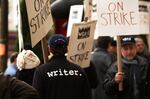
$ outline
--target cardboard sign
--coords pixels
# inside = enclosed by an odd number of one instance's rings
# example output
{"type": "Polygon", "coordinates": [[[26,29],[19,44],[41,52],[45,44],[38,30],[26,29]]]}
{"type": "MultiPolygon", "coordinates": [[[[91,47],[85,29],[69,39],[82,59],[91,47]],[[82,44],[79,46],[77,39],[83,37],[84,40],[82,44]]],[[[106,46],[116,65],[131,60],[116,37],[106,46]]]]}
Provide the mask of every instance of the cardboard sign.
{"type": "Polygon", "coordinates": [[[76,23],[74,24],[72,29],[72,33],[69,40],[68,53],[67,58],[72,62],[81,66],[82,67],[88,67],[90,62],[92,47],[93,49],[93,41],[95,29],[96,23],[96,21],[89,21],[91,22],[76,23]]]}
{"type": "Polygon", "coordinates": [[[142,34],[149,33],[149,26],[150,28],[149,21],[149,16],[150,18],[149,13],[149,5],[150,7],[149,3],[150,5],[149,1],[139,1],[139,26],[140,24],[139,29],[139,33],[142,34]]]}
{"type": "Polygon", "coordinates": [[[25,0],[26,2],[28,17],[29,24],[30,30],[31,39],[32,47],[33,47],[48,33],[51,28],[53,24],[51,13],[51,11],[50,0],[25,0]]]}
{"type": "Polygon", "coordinates": [[[67,36],[70,36],[71,34],[72,27],[73,23],[77,23],[81,22],[82,18],[83,10],[83,5],[73,5],[72,7],[71,5],[69,18],[67,32],[67,36]]]}
{"type": "Polygon", "coordinates": [[[135,34],[139,34],[139,17],[138,0],[97,0],[97,15],[98,21],[96,29],[97,29],[96,34],[97,32],[97,36],[111,36],[122,35],[135,34]],[[102,3],[99,3],[100,2],[102,3]]]}

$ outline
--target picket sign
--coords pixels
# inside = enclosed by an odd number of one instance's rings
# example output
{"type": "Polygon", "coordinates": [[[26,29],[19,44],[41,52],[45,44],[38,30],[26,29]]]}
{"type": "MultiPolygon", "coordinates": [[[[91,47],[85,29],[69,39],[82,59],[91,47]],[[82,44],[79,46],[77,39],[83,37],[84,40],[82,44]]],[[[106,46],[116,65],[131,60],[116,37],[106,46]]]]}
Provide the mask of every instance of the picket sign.
{"type": "Polygon", "coordinates": [[[139,13],[138,4],[139,6],[138,0],[99,0],[95,1],[97,2],[97,17],[98,20],[96,30],[96,36],[109,36],[126,35],[135,35],[139,34],[139,13]],[[102,2],[100,3],[98,3],[98,2],[102,2]]]}
{"type": "Polygon", "coordinates": [[[97,21],[92,21],[84,22],[85,21],[78,23],[74,23],[73,25],[71,34],[69,38],[68,52],[67,59],[76,64],[77,64],[82,67],[82,68],[89,67],[91,57],[91,53],[93,45],[93,41],[96,24],[97,21]]]}
{"type": "MultiPolygon", "coordinates": [[[[93,38],[97,38],[99,36],[117,36],[117,60],[118,72],[122,72],[121,52],[121,47],[120,36],[123,35],[139,34],[139,21],[138,4],[138,0],[103,0],[94,0],[95,3],[96,1],[97,7],[96,5],[97,17],[98,22],[97,23],[95,37],[93,38]],[[97,3],[100,2],[102,3],[97,3]]],[[[123,89],[122,83],[120,83],[119,86],[119,90],[122,91],[123,89]]]]}
{"type": "Polygon", "coordinates": [[[40,41],[41,41],[43,54],[44,62],[45,63],[47,62],[48,58],[48,53],[47,46],[44,44],[48,44],[46,43],[46,39],[45,37],[51,28],[53,24],[53,22],[51,12],[51,6],[50,4],[51,0],[39,0],[41,1],[37,0],[25,0],[27,8],[28,18],[29,25],[31,38],[32,47],[33,47],[40,41]]]}
{"type": "Polygon", "coordinates": [[[148,1],[139,1],[139,33],[142,34],[149,34],[150,28],[150,20],[149,22],[150,16],[150,12],[149,14],[150,8],[150,2],[148,1]]]}
{"type": "Polygon", "coordinates": [[[43,37],[45,37],[51,28],[53,24],[52,16],[51,13],[51,9],[50,0],[46,1],[48,0],[25,0],[26,2],[28,17],[29,26],[30,30],[31,39],[32,47],[34,47],[39,41],[43,39],[43,37]]]}
{"type": "Polygon", "coordinates": [[[83,5],[72,5],[70,9],[69,18],[67,29],[67,36],[68,38],[71,34],[72,25],[75,23],[77,23],[81,22],[82,18],[83,10],[83,5]]]}
{"type": "MultiPolygon", "coordinates": [[[[71,34],[70,31],[67,31],[69,39],[68,52],[67,59],[76,64],[77,64],[83,68],[88,67],[90,63],[91,55],[92,47],[93,49],[94,34],[97,21],[93,20],[92,22],[91,19],[92,5],[91,1],[93,0],[85,0],[84,11],[85,12],[84,15],[85,15],[84,18],[83,22],[81,22],[81,17],[82,19],[81,12],[82,14],[81,10],[75,9],[74,8],[78,6],[80,5],[77,5],[70,7],[72,8],[70,12],[69,22],[70,22],[72,26],[69,26],[73,28],[71,28],[71,34]],[[72,12],[78,12],[79,16],[77,17],[71,17],[76,15],[72,12]]],[[[81,4],[80,6],[82,7],[81,4]]]]}

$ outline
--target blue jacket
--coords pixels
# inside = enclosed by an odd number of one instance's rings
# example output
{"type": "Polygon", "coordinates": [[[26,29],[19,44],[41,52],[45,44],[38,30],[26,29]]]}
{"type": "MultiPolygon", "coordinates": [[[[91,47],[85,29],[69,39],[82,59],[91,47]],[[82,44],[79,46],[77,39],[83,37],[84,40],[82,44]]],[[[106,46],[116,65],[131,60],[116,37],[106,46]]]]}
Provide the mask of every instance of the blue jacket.
{"type": "Polygon", "coordinates": [[[13,78],[16,74],[17,69],[16,64],[12,64],[8,65],[8,66],[5,71],[4,74],[5,75],[13,76],[13,78]]]}

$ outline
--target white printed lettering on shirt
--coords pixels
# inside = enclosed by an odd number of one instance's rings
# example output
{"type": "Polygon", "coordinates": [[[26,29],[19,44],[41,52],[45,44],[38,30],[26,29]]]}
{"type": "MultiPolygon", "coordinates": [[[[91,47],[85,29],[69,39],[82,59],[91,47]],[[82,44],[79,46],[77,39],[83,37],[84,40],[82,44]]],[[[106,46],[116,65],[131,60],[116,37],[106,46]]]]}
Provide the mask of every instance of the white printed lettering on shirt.
{"type": "Polygon", "coordinates": [[[80,74],[78,70],[67,70],[65,69],[61,70],[63,69],[58,69],[58,70],[47,72],[48,77],[62,76],[73,76],[71,75],[78,76],[82,76],[81,72],[80,74]]]}

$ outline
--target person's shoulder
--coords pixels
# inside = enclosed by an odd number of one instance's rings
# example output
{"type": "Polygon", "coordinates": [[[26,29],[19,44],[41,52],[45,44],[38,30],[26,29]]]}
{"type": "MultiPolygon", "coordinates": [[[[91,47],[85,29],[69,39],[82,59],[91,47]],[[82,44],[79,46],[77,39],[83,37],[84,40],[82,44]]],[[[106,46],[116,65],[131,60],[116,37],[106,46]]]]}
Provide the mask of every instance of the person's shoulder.
{"type": "Polygon", "coordinates": [[[137,56],[138,61],[139,65],[148,64],[148,60],[144,57],[141,56],[137,56]]]}
{"type": "Polygon", "coordinates": [[[78,70],[79,72],[83,72],[84,74],[84,70],[81,66],[74,63],[70,62],[70,68],[75,69],[73,70],[78,70]]]}
{"type": "Polygon", "coordinates": [[[48,62],[49,63],[44,63],[40,65],[37,67],[36,67],[35,71],[38,72],[44,72],[51,69],[52,68],[53,68],[52,64],[48,62]]]}
{"type": "Polygon", "coordinates": [[[2,87],[7,86],[9,88],[11,84],[15,81],[17,81],[17,79],[15,77],[7,76],[8,75],[4,76],[6,75],[1,75],[0,78],[0,83],[1,81],[0,86],[4,86],[2,87]]]}
{"type": "Polygon", "coordinates": [[[47,66],[51,65],[48,63],[44,63],[40,65],[35,69],[42,69],[47,68],[47,66]]]}
{"type": "Polygon", "coordinates": [[[82,68],[78,65],[74,63],[70,62],[70,66],[73,68],[80,69],[82,68]]]}
{"type": "MultiPolygon", "coordinates": [[[[9,86],[9,82],[10,82],[8,78],[8,76],[6,76],[0,75],[0,93],[4,93],[6,93],[7,90],[5,90],[10,88],[8,88],[9,86]]],[[[1,94],[0,95],[1,98],[1,94]]]]}
{"type": "Polygon", "coordinates": [[[11,94],[15,94],[13,95],[18,96],[19,99],[21,98],[22,99],[37,99],[38,98],[38,94],[37,90],[30,85],[26,83],[23,81],[16,79],[18,78],[12,77],[8,77],[9,85],[8,84],[8,89],[12,90],[11,91],[11,94]]]}
{"type": "Polygon", "coordinates": [[[8,81],[8,78],[9,76],[0,75],[0,81],[1,85],[4,81],[4,83],[8,81]]]}

